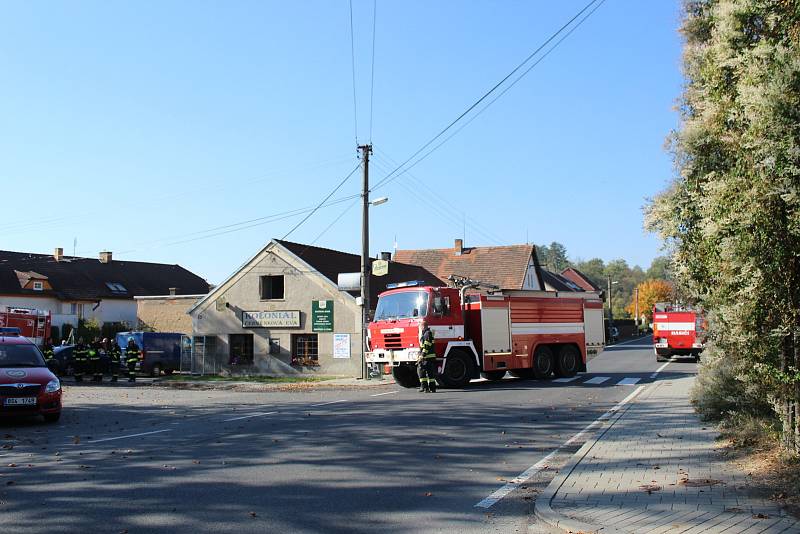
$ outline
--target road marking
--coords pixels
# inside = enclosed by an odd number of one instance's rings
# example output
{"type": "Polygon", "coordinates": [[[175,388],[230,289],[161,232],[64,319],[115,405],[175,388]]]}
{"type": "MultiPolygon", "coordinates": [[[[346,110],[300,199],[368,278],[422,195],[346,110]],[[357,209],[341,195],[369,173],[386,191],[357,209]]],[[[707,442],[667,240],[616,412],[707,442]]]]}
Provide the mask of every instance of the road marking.
{"type": "Polygon", "coordinates": [[[399,390],[397,390],[393,391],[375,394],[370,395],[371,397],[375,397],[385,395],[394,394],[399,392],[399,390]]]}
{"type": "Polygon", "coordinates": [[[565,378],[561,378],[553,380],[552,382],[559,383],[568,383],[578,379],[580,377],[575,377],[565,378]]]}
{"type": "Polygon", "coordinates": [[[274,411],[272,412],[262,412],[250,414],[243,416],[233,418],[224,420],[223,422],[228,422],[241,420],[251,418],[274,414],[279,412],[274,411]]]}
{"type": "Polygon", "coordinates": [[[612,377],[604,376],[597,376],[595,377],[590,379],[585,382],[585,384],[601,384],[605,382],[611,378],[612,377]]]}
{"type": "Polygon", "coordinates": [[[120,436],[115,437],[92,440],[88,443],[97,443],[109,441],[129,438],[142,436],[160,433],[167,432],[171,431],[173,429],[164,429],[160,430],[153,431],[140,433],[130,435],[120,436]]]}
{"type": "Polygon", "coordinates": [[[347,402],[347,400],[335,400],[337,401],[333,401],[322,403],[309,405],[312,407],[323,406],[338,403],[347,402]]]}
{"type": "Polygon", "coordinates": [[[619,381],[617,385],[634,385],[638,383],[641,379],[639,378],[627,377],[619,381]]]}
{"type": "Polygon", "coordinates": [[[655,372],[650,375],[650,379],[653,379],[657,377],[657,375],[671,363],[671,361],[668,361],[658,368],[655,372]]]}
{"type": "Polygon", "coordinates": [[[594,427],[608,419],[616,413],[626,404],[638,395],[646,386],[642,385],[637,387],[634,391],[613,407],[584,428],[522,473],[491,494],[487,497],[476,504],[475,507],[488,509],[517,488],[521,484],[527,481],[538,472],[547,467],[548,463],[557,453],[579,440],[594,427]]]}

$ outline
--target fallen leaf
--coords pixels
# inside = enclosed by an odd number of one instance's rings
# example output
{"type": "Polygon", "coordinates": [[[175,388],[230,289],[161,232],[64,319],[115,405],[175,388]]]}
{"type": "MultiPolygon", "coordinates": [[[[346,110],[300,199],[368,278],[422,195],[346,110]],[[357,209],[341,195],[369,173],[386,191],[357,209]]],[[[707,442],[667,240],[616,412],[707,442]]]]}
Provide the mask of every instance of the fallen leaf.
{"type": "Polygon", "coordinates": [[[752,518],[763,519],[768,519],[769,517],[770,516],[762,513],[758,513],[753,515],[752,514],[752,518]]]}
{"type": "Polygon", "coordinates": [[[429,497],[431,497],[433,495],[432,492],[425,492],[424,496],[429,497]]]}
{"type": "Polygon", "coordinates": [[[251,511],[250,513],[249,511],[249,516],[253,518],[255,518],[257,517],[257,513],[253,511],[251,511]]]}
{"type": "Polygon", "coordinates": [[[18,466],[14,463],[11,463],[6,466],[8,467],[13,468],[18,466]]]}
{"type": "Polygon", "coordinates": [[[81,440],[80,436],[74,436],[73,440],[73,444],[78,444],[82,441],[81,440]]]}

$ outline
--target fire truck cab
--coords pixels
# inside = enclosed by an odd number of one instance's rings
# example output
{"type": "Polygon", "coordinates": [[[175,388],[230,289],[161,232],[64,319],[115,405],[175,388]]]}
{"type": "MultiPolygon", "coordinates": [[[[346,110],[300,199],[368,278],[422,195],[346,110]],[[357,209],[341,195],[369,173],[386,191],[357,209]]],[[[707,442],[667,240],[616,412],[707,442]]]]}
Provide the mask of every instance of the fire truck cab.
{"type": "Polygon", "coordinates": [[[705,329],[705,324],[702,314],[693,308],[669,303],[655,303],[653,315],[653,336],[654,350],[657,361],[665,361],[672,356],[691,356],[699,362],[700,353],[704,350],[703,336],[705,329]]]}
{"type": "Polygon", "coordinates": [[[476,286],[452,287],[425,286],[420,281],[396,284],[380,295],[374,318],[368,329],[369,350],[366,354],[366,360],[373,370],[391,372],[398,384],[405,387],[416,387],[418,383],[415,365],[420,355],[419,338],[422,325],[427,325],[433,333],[439,373],[438,381],[446,387],[463,387],[472,379],[481,376],[489,380],[500,380],[508,371],[514,377],[544,379],[552,376],[569,377],[586,370],[587,349],[597,353],[598,347],[587,348],[586,315],[585,310],[597,308],[601,324],[596,329],[602,332],[602,301],[583,296],[562,296],[547,291],[498,291],[488,294],[467,291],[476,286]]]}

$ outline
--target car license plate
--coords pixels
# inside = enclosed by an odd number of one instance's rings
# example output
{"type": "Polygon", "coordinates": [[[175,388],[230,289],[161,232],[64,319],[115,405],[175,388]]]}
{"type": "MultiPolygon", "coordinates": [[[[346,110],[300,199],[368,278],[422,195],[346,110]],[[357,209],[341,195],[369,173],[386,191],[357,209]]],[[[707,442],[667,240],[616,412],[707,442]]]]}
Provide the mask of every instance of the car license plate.
{"type": "Polygon", "coordinates": [[[22,398],[8,398],[4,399],[4,405],[7,406],[32,405],[37,405],[37,397],[24,397],[22,398]]]}

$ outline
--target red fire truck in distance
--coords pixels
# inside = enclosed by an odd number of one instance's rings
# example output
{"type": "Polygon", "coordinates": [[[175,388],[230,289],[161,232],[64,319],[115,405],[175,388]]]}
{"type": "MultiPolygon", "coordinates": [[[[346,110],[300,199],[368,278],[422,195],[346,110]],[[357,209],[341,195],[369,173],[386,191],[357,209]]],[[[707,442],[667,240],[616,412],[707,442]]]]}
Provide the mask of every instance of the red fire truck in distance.
{"type": "Polygon", "coordinates": [[[9,307],[5,306],[0,309],[0,328],[5,329],[5,332],[13,332],[30,339],[36,344],[40,346],[50,338],[51,316],[49,311],[26,308],[9,307]],[[19,330],[18,334],[15,330],[19,330]]]}
{"type": "Polygon", "coordinates": [[[369,351],[364,355],[371,368],[391,372],[399,385],[409,388],[419,386],[415,365],[419,354],[419,337],[421,325],[426,323],[434,335],[440,383],[448,387],[463,387],[472,379],[481,376],[489,380],[500,380],[508,371],[513,377],[546,379],[551,376],[570,377],[586,369],[587,353],[599,353],[603,347],[603,318],[602,301],[593,293],[565,293],[525,290],[477,292],[478,287],[491,287],[472,280],[450,277],[456,287],[425,287],[422,282],[408,282],[391,285],[389,290],[380,295],[374,319],[368,328],[369,351]]]}
{"type": "Polygon", "coordinates": [[[674,305],[670,303],[655,303],[653,317],[653,334],[654,350],[658,361],[665,361],[672,356],[693,356],[697,362],[703,349],[704,318],[698,311],[688,307],[674,305]]]}

